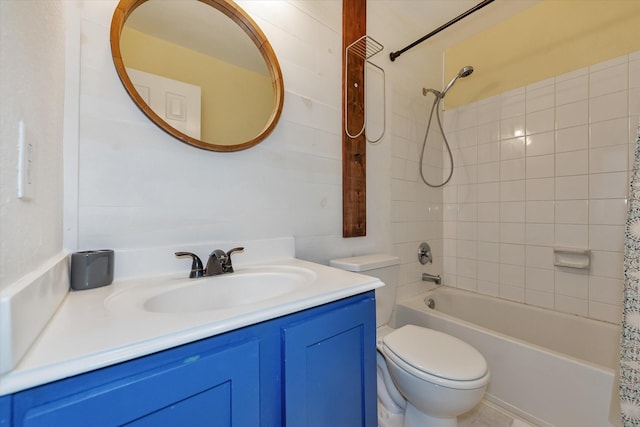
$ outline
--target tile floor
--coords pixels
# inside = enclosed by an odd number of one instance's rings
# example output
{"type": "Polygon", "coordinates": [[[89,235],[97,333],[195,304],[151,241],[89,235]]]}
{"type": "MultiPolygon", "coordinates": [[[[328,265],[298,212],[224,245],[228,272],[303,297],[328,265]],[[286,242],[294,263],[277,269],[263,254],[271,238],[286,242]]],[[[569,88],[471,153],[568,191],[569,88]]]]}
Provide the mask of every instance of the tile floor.
{"type": "MultiPolygon", "coordinates": [[[[524,421],[516,417],[512,414],[488,401],[484,400],[472,410],[458,417],[458,427],[537,427],[537,426],[524,421]]],[[[379,412],[379,427],[402,427],[403,420],[400,416],[387,413],[383,410],[379,412]]]]}
{"type": "Polygon", "coordinates": [[[465,414],[459,417],[459,427],[536,427],[515,417],[501,408],[499,408],[487,401],[483,401],[477,407],[465,414]]]}

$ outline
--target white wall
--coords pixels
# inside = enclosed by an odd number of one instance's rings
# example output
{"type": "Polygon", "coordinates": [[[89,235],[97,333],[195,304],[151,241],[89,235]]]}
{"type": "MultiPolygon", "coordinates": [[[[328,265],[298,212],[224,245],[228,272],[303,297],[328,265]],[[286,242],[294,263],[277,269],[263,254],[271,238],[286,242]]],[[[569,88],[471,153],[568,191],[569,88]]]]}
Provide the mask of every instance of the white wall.
{"type": "Polygon", "coordinates": [[[457,167],[452,184],[444,189],[445,282],[450,285],[573,314],[618,323],[622,312],[624,240],[628,187],[640,114],[640,51],[548,79],[446,112],[446,121],[457,167]],[[592,252],[590,270],[579,270],[553,266],[553,247],[589,248],[592,252]]]}
{"type": "MultiPolygon", "coordinates": [[[[502,139],[483,139],[485,106],[497,100],[485,100],[448,115],[454,143],[464,134],[476,132],[476,160],[459,167],[476,182],[465,182],[460,173],[445,191],[431,190],[418,181],[418,159],[432,98],[422,96],[421,87],[441,88],[444,39],[454,40],[468,29],[465,22],[390,63],[388,55],[446,20],[451,3],[439,1],[422,4],[381,0],[368,3],[368,34],[386,46],[372,61],[386,70],[386,132],[381,144],[368,146],[368,237],[343,239],[341,235],[341,1],[239,1],[262,28],[273,45],[284,72],[286,95],[283,115],[274,133],[257,147],[238,153],[210,153],[179,143],[149,122],[128,98],[114,71],[109,48],[109,25],[117,0],[81,0],[72,3],[71,22],[65,22],[63,2],[0,1],[1,27],[1,194],[0,287],[6,287],[62,251],[62,148],[65,152],[66,251],[110,247],[115,249],[183,245],[196,242],[295,236],[299,258],[326,263],[330,258],[388,250],[402,258],[400,298],[432,286],[420,281],[421,272],[444,273],[448,282],[466,288],[615,322],[622,279],[616,274],[579,275],[573,285],[560,285],[564,271],[546,265],[532,265],[531,251],[548,251],[549,245],[532,244],[527,240],[535,228],[553,228],[553,244],[581,243],[563,238],[596,240],[591,236],[621,227],[621,219],[598,218],[598,206],[609,208],[610,200],[589,194],[583,198],[557,200],[557,186],[573,175],[560,166],[568,154],[554,147],[554,177],[525,176],[511,180],[505,173],[496,178],[496,169],[518,162],[531,166],[546,155],[529,150],[514,158],[480,159],[482,150],[502,139]],[[554,180],[554,199],[532,201],[525,191],[517,200],[500,200],[490,208],[502,216],[497,228],[524,227],[524,239],[516,242],[481,236],[497,222],[482,222],[484,195],[468,190],[493,183],[506,188],[512,180],[530,184],[549,178],[554,180]],[[17,122],[22,117],[38,142],[35,198],[29,202],[15,199],[17,122]],[[64,72],[78,99],[64,106],[70,136],[77,127],[78,137],[62,144],[64,72]],[[416,254],[420,241],[431,242],[436,257],[433,266],[419,266],[416,254]],[[553,202],[554,209],[546,221],[532,219],[534,202],[553,202]],[[80,62],[64,70],[65,30],[81,33],[65,55],[80,62]],[[407,23],[417,15],[426,17],[420,29],[407,23]],[[47,38],[36,35],[31,28],[46,28],[47,38]],[[458,232],[468,226],[474,229],[469,239],[458,232]],[[566,218],[568,206],[583,206],[566,218]],[[506,270],[518,275],[515,281],[508,278],[506,270]],[[516,258],[503,258],[514,248],[516,258]]],[[[615,269],[621,262],[621,252],[595,246],[595,261],[615,269]]],[[[629,79],[627,114],[631,121],[639,114],[637,81],[629,79]]],[[[544,83],[523,88],[525,121],[532,117],[526,94],[546,91],[544,83]]],[[[608,148],[591,146],[565,152],[587,150],[591,160],[599,157],[595,150],[608,148]]],[[[637,57],[629,59],[628,77],[637,76],[637,57]]],[[[579,129],[605,127],[606,119],[599,124],[589,122],[574,126],[579,129]]],[[[576,179],[595,184],[596,175],[581,172],[576,179]]],[[[554,94],[554,116],[565,109],[554,94]]],[[[597,176],[618,176],[620,171],[604,171],[597,176]]],[[[561,76],[553,81],[554,91],[562,85],[561,76]]],[[[502,118],[493,117],[491,125],[502,126],[502,118]]],[[[575,101],[592,105],[591,97],[575,101]]],[[[380,118],[380,106],[371,112],[380,118]]],[[[462,149],[455,154],[463,161],[462,149]]]]}
{"type": "MultiPolygon", "coordinates": [[[[152,246],[175,246],[192,242],[251,239],[287,236],[295,236],[298,257],[322,263],[332,258],[382,251],[394,251],[405,257],[405,239],[391,221],[392,206],[397,205],[397,189],[393,189],[391,159],[399,134],[404,145],[410,133],[408,118],[417,119],[405,109],[414,102],[422,87],[410,71],[415,61],[389,67],[388,50],[378,57],[379,64],[387,70],[387,131],[381,143],[367,146],[367,237],[342,239],[341,136],[341,50],[342,2],[246,1],[238,2],[255,20],[272,43],[283,70],[286,93],[283,114],[273,134],[255,148],[235,153],[218,153],[199,150],[171,138],[147,120],[128,97],[116,75],[110,55],[109,27],[116,0],[94,1],[81,1],[82,29],[78,195],[77,241],[71,250],[110,247],[115,249],[152,246]],[[406,99],[396,85],[413,81],[414,100],[406,99]]],[[[413,239],[442,238],[436,227],[413,239]]],[[[440,81],[440,63],[430,64],[434,81],[440,81]]],[[[380,25],[381,35],[402,30],[380,25]]],[[[380,12],[372,1],[373,14],[380,12]]],[[[375,21],[368,28],[375,32],[375,21]]]]}
{"type": "Polygon", "coordinates": [[[62,1],[54,0],[43,2],[12,0],[1,0],[0,5],[0,95],[1,103],[0,118],[0,290],[23,277],[51,258],[59,255],[62,251],[62,140],[64,91],[65,39],[65,15],[62,1]],[[27,141],[36,143],[36,150],[32,166],[34,187],[31,200],[17,199],[18,125],[19,120],[24,120],[27,141]]]}
{"type": "MultiPolygon", "coordinates": [[[[386,133],[381,144],[367,146],[368,237],[347,239],[341,237],[341,0],[306,1],[239,1],[258,23],[274,46],[284,73],[286,93],[283,116],[274,133],[257,147],[238,153],[205,152],[183,144],[163,133],[134,106],[117,78],[109,51],[109,25],[117,0],[40,1],[0,0],[0,290],[5,288],[62,252],[63,152],[66,221],[64,231],[67,251],[108,247],[116,249],[182,245],[195,242],[295,236],[299,258],[325,263],[333,257],[389,250],[402,258],[400,298],[432,286],[419,281],[423,271],[445,275],[445,282],[481,292],[614,322],[620,316],[622,253],[620,241],[626,182],[618,159],[606,164],[597,162],[605,158],[632,160],[619,146],[633,146],[632,129],[640,114],[637,53],[627,58],[627,87],[618,86],[625,80],[613,77],[607,90],[608,72],[624,74],[622,61],[584,69],[574,76],[562,76],[447,113],[458,166],[454,182],[443,191],[431,190],[418,181],[418,159],[431,98],[422,96],[421,87],[442,88],[442,37],[453,40],[481,19],[471,18],[391,63],[387,55],[448,20],[453,2],[368,1],[368,33],[386,47],[371,60],[387,71],[386,133]],[[22,117],[37,143],[35,199],[29,201],[16,200],[17,124],[22,117]],[[581,245],[586,242],[595,251],[590,274],[571,273],[551,266],[549,252],[552,245],[581,245]],[[516,154],[500,130],[516,122],[532,124],[546,114],[554,116],[553,148],[545,144],[547,131],[531,132],[534,143],[516,154]],[[593,117],[605,97],[625,97],[627,110],[604,109],[617,115],[593,117]],[[416,255],[420,241],[431,242],[436,257],[433,266],[419,266],[416,255]],[[578,105],[586,115],[558,127],[578,105]],[[76,101],[64,105],[65,73],[70,93],[78,92],[76,101]],[[81,33],[64,53],[65,31],[81,33]],[[553,193],[535,198],[535,186],[547,184],[553,193]],[[62,143],[63,118],[68,122],[65,132],[79,135],[62,143]],[[65,5],[78,10],[68,15],[73,22],[65,22],[65,5]],[[589,136],[573,141],[564,138],[573,133],[589,136]],[[597,194],[598,183],[615,182],[597,194]],[[421,29],[407,24],[407,17],[420,22],[421,29]],[[566,194],[569,181],[579,185],[566,194]],[[64,55],[72,59],[65,71],[64,55]],[[524,189],[511,194],[511,185],[524,189]]],[[[482,18],[489,18],[516,2],[510,2],[482,18]]]]}

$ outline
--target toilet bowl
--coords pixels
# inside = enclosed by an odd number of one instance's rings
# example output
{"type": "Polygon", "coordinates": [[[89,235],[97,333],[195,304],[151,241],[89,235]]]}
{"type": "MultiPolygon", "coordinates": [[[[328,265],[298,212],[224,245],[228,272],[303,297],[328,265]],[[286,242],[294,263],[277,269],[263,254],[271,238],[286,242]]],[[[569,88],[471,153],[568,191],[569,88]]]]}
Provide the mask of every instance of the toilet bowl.
{"type": "Polygon", "coordinates": [[[400,259],[389,255],[377,254],[332,260],[331,266],[376,277],[385,283],[384,287],[376,289],[378,397],[378,415],[379,427],[457,427],[457,417],[471,409],[481,401],[490,378],[486,360],[475,348],[459,339],[441,332],[413,325],[407,325],[394,329],[388,326],[395,303],[395,291],[400,259]]]}
{"type": "Polygon", "coordinates": [[[382,350],[394,385],[406,399],[404,426],[455,427],[457,423],[456,417],[466,412],[479,403],[483,396],[489,380],[489,371],[484,357],[470,345],[452,336],[433,330],[412,325],[406,325],[385,336],[382,340],[382,350]]]}

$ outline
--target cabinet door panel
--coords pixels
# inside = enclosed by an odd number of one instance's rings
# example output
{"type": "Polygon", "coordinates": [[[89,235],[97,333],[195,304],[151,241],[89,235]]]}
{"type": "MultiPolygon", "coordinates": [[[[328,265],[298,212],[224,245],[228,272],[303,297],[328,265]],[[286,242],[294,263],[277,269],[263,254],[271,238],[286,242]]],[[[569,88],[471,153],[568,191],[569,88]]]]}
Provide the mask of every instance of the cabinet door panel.
{"type": "Polygon", "coordinates": [[[375,329],[375,301],[371,298],[353,305],[341,308],[293,325],[284,329],[285,351],[285,409],[286,425],[293,427],[324,427],[328,426],[337,427],[377,426],[376,401],[375,329]]]}
{"type": "Polygon", "coordinates": [[[259,424],[259,393],[256,385],[259,381],[259,341],[251,341],[213,352],[195,353],[189,357],[172,361],[161,367],[141,372],[89,389],[80,389],[64,397],[35,404],[30,401],[28,392],[16,395],[16,408],[26,407],[25,412],[16,410],[16,426],[83,426],[118,425],[189,426],[209,425],[224,426],[255,426],[259,424]]]}
{"type": "Polygon", "coordinates": [[[231,380],[223,383],[157,411],[142,418],[124,425],[132,427],[155,427],[160,425],[171,426],[221,426],[232,426],[231,380]]]}

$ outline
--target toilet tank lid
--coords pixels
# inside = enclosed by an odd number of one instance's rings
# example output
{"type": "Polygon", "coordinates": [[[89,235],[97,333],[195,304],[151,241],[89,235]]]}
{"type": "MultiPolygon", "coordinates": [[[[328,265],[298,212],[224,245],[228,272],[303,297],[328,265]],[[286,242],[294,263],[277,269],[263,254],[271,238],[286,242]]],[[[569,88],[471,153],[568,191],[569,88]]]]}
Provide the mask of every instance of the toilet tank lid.
{"type": "Polygon", "coordinates": [[[387,254],[369,254],[371,255],[366,255],[344,258],[331,260],[329,264],[330,266],[353,272],[362,272],[374,269],[386,267],[400,264],[400,259],[395,256],[387,254]]]}

